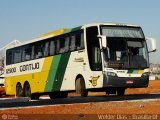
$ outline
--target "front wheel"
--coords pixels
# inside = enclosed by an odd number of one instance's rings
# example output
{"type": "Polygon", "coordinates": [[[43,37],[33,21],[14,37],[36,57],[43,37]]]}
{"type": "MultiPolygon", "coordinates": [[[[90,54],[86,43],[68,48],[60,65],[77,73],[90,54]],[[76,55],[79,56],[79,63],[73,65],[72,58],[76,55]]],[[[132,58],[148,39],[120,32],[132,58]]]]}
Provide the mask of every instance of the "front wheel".
{"type": "Polygon", "coordinates": [[[78,93],[82,96],[80,97],[87,97],[88,95],[88,90],[86,88],[85,83],[83,78],[81,77],[82,78],[78,78],[76,81],[76,87],[75,85],[76,89],[76,93],[78,93]]]}

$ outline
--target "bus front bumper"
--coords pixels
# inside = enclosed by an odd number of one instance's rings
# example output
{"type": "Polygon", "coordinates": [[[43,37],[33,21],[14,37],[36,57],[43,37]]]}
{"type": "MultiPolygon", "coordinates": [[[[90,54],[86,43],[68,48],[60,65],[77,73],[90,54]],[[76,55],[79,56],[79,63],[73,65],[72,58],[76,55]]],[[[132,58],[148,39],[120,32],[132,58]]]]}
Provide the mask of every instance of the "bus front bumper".
{"type": "Polygon", "coordinates": [[[103,87],[120,87],[131,88],[135,88],[148,87],[149,81],[149,75],[140,77],[122,77],[112,76],[108,76],[104,74],[103,81],[103,87]]]}

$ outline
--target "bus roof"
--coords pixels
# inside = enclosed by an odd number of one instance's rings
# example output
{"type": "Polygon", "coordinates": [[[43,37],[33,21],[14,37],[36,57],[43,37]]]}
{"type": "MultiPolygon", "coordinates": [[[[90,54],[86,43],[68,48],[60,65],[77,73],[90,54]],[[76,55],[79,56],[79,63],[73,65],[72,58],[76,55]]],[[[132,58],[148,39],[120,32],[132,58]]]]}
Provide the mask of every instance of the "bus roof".
{"type": "Polygon", "coordinates": [[[23,43],[17,44],[17,45],[13,47],[9,47],[6,49],[9,49],[24,45],[34,42],[35,42],[49,38],[60,35],[66,33],[72,32],[78,30],[88,27],[95,26],[105,25],[109,25],[113,26],[111,25],[118,26],[126,26],[135,27],[139,27],[139,26],[131,24],[121,23],[92,23],[90,24],[85,24],[85,25],[73,28],[64,28],[49,32],[41,35],[34,39],[27,41],[23,43]]]}
{"type": "Polygon", "coordinates": [[[122,23],[108,23],[102,22],[104,23],[94,23],[83,25],[82,28],[84,28],[92,26],[98,26],[105,25],[108,26],[106,25],[111,26],[125,26],[136,27],[140,27],[140,26],[132,24],[122,23]]]}

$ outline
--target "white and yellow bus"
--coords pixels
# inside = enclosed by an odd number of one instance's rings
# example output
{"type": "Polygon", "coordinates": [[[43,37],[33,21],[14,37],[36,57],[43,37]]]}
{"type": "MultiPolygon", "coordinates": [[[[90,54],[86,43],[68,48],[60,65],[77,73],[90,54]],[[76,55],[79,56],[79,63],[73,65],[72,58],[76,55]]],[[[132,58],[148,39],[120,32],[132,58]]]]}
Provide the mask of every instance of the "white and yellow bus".
{"type": "MultiPolygon", "coordinates": [[[[106,91],[107,94],[113,93],[120,95],[124,95],[126,88],[136,88],[147,87],[149,82],[149,60],[146,39],[141,28],[136,25],[125,24],[107,23],[95,23],[85,25],[71,29],[62,29],[45,34],[38,38],[15,46],[6,50],[5,80],[5,84],[6,94],[11,95],[15,95],[19,97],[30,97],[33,99],[38,99],[41,94],[49,94],[51,99],[56,98],[66,98],[69,92],[75,91],[83,96],[81,97],[85,97],[88,95],[88,91],[106,91]]],[[[151,42],[153,46],[152,52],[156,50],[155,41],[151,38],[151,42]]]]}

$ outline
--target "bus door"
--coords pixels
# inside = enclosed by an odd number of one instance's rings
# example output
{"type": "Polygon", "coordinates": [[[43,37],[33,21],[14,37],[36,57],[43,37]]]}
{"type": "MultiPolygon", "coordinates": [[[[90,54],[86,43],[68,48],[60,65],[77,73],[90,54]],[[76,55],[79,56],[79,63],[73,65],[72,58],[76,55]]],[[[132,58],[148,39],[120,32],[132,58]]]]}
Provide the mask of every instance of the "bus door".
{"type": "Polygon", "coordinates": [[[91,78],[90,77],[90,82],[91,82],[93,87],[98,87],[100,85],[101,81],[100,83],[100,77],[102,77],[102,62],[101,53],[99,40],[97,36],[98,34],[98,27],[96,26],[92,27],[90,27],[86,29],[86,34],[87,44],[87,48],[88,56],[89,66],[90,70],[88,71],[91,78]],[[99,85],[98,84],[99,82],[99,85]]]}

